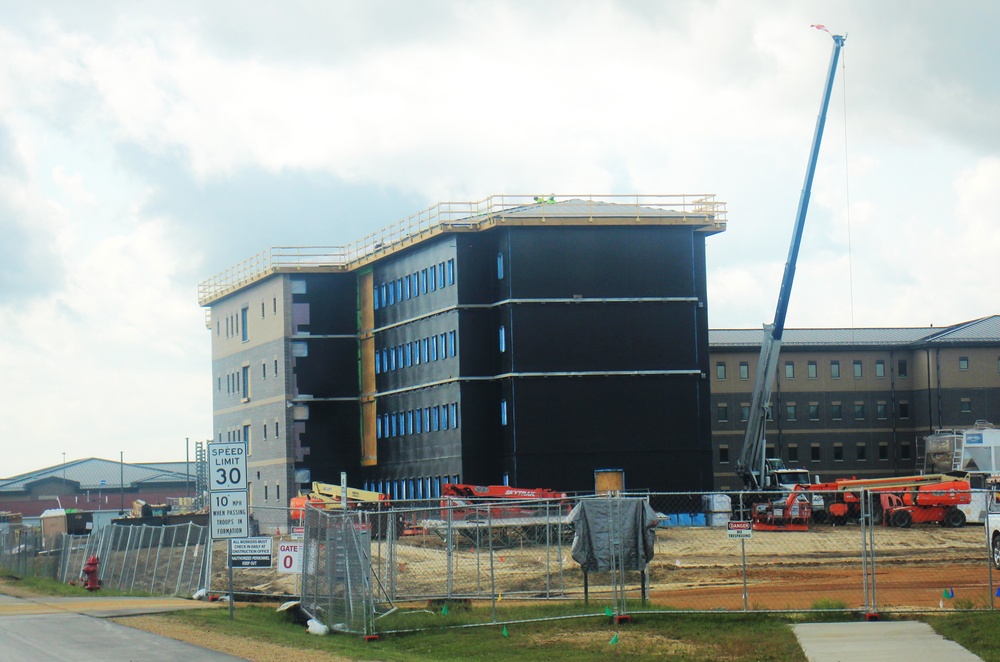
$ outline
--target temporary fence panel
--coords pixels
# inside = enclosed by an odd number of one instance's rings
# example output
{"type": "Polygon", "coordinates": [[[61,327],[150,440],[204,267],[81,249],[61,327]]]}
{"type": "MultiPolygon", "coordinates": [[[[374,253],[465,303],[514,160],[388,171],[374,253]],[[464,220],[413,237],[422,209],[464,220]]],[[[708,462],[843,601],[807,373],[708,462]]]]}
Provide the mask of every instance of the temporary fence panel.
{"type": "Polygon", "coordinates": [[[305,516],[301,607],[312,617],[334,630],[362,634],[371,634],[374,627],[374,609],[372,591],[371,533],[367,517],[362,512],[324,511],[306,505],[305,516]]]}
{"type": "Polygon", "coordinates": [[[103,586],[123,591],[156,595],[172,595],[189,596],[206,586],[205,572],[207,567],[209,532],[207,527],[187,523],[176,525],[157,526],[141,525],[112,525],[103,527],[89,536],[67,536],[67,559],[61,579],[67,582],[79,578],[84,564],[92,556],[98,556],[98,576],[103,586]]]}

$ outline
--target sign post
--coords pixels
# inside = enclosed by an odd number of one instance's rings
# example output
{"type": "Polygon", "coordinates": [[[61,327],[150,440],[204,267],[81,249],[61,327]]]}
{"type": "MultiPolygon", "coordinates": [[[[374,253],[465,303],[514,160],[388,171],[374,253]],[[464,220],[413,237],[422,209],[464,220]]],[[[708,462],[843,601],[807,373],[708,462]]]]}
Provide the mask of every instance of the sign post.
{"type": "Polygon", "coordinates": [[[745,547],[746,540],[752,538],[752,521],[728,521],[727,526],[729,539],[739,539],[741,543],[741,563],[743,571],[743,601],[744,611],[748,610],[747,577],[745,547]]]}
{"type": "Polygon", "coordinates": [[[234,538],[247,538],[249,534],[249,508],[247,474],[247,461],[248,449],[246,440],[237,442],[218,442],[208,444],[210,484],[210,494],[211,539],[228,539],[227,559],[229,590],[229,603],[230,619],[234,620],[233,570],[234,538]]]}

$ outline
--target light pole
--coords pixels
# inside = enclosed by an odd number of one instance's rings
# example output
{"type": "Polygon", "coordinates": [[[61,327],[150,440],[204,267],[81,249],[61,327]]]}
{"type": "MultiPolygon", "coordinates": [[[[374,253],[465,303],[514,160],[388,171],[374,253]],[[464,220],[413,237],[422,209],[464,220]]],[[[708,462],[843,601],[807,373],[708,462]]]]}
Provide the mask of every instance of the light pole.
{"type": "Polygon", "coordinates": [[[120,451],[120,511],[119,516],[124,515],[124,480],[123,476],[124,474],[123,451],[120,451]]]}

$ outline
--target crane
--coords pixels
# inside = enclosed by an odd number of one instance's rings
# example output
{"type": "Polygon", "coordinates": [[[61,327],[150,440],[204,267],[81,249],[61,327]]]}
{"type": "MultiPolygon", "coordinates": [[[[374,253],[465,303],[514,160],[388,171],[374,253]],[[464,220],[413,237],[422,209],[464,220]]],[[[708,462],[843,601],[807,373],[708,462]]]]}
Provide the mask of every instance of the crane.
{"type": "Polygon", "coordinates": [[[773,323],[764,325],[764,336],[758,363],[743,447],[736,465],[736,473],[742,478],[747,489],[777,489],[792,484],[809,481],[807,471],[786,469],[779,458],[766,458],[766,423],[768,407],[776,372],[786,316],[811,190],[839,56],[846,37],[831,34],[834,44],[825,85],[798,207],[789,251],[785,266],[773,323]]]}

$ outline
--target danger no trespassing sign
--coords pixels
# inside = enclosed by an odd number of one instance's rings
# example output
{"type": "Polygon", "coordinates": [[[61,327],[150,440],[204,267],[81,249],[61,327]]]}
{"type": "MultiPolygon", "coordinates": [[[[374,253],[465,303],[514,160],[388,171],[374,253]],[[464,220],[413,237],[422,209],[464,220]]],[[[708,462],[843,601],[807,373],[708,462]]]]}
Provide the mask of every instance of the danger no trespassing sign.
{"type": "Polygon", "coordinates": [[[728,537],[731,539],[747,539],[752,538],[752,523],[749,521],[727,521],[728,533],[728,537]]]}

